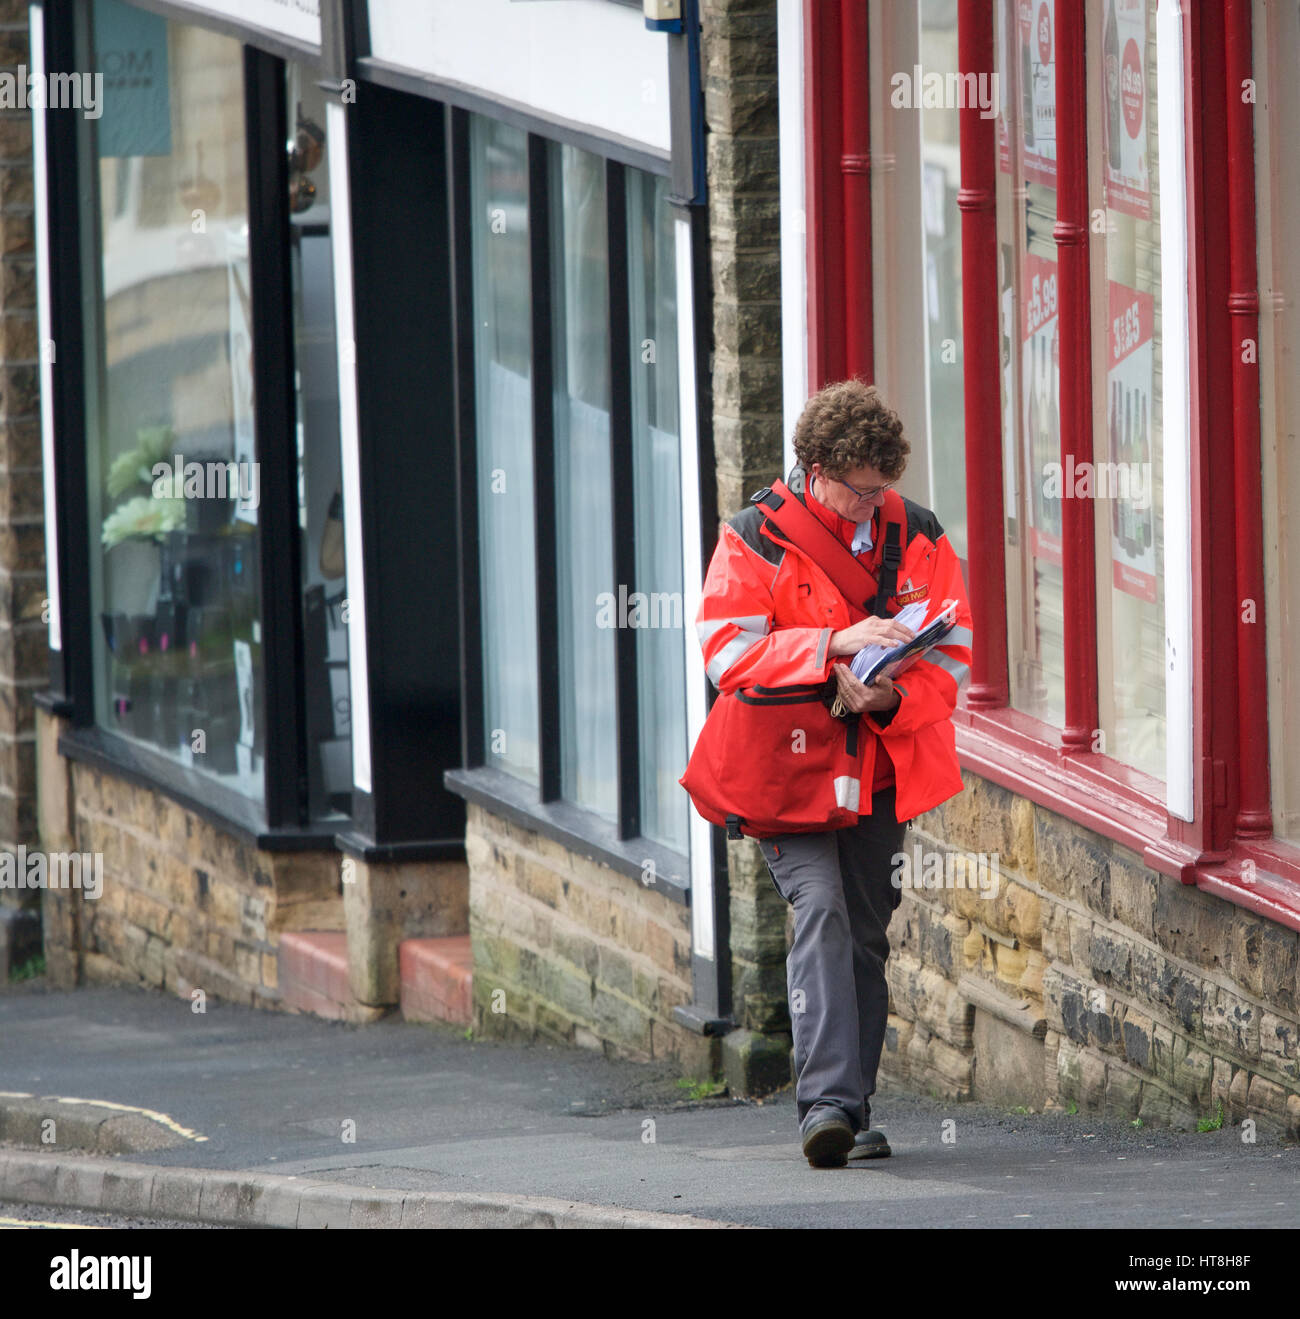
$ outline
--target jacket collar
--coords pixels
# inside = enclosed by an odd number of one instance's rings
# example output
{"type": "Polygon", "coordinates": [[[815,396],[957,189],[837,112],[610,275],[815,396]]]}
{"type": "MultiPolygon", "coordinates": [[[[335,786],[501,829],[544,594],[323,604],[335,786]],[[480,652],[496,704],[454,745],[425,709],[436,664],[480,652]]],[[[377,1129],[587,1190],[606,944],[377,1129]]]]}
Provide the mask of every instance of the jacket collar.
{"type": "MultiPolygon", "coordinates": [[[[851,547],[857,530],[857,524],[842,516],[810,494],[807,488],[807,474],[801,465],[795,465],[787,478],[786,484],[793,494],[847,547],[851,547]]],[[[873,529],[873,546],[879,541],[873,529]]],[[[874,524],[875,515],[873,510],[872,519],[874,524]]]]}

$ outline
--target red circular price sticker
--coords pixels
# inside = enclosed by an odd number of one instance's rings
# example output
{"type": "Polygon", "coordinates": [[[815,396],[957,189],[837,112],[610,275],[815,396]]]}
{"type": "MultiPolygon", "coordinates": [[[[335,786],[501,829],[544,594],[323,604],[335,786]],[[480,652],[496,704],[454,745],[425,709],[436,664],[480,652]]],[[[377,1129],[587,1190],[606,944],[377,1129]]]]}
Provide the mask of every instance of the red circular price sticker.
{"type": "Polygon", "coordinates": [[[1125,125],[1129,138],[1136,139],[1142,129],[1144,92],[1141,58],[1137,42],[1130,37],[1125,46],[1122,62],[1121,79],[1121,100],[1125,125]]]}

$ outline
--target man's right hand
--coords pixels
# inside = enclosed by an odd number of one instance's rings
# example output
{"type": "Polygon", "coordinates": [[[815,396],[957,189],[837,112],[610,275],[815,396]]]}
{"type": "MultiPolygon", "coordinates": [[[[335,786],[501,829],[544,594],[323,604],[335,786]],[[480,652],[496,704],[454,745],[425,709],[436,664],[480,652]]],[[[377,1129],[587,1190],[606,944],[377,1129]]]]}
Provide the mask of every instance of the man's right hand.
{"type": "Polygon", "coordinates": [[[829,656],[854,655],[868,645],[882,645],[891,647],[914,639],[915,633],[909,628],[892,619],[872,617],[864,619],[846,629],[834,632],[830,639],[829,656]]]}

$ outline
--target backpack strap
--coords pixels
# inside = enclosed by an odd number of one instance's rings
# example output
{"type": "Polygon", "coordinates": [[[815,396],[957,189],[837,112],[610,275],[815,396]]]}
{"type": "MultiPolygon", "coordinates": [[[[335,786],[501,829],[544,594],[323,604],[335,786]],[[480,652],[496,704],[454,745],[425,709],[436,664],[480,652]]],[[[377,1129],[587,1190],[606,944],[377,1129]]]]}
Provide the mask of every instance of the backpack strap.
{"type": "MultiPolygon", "coordinates": [[[[778,479],[771,487],[766,487],[752,496],[751,500],[785,537],[813,557],[842,595],[852,614],[887,616],[887,601],[895,594],[898,571],[902,564],[901,523],[893,516],[885,523],[881,573],[878,581],[853,553],[778,479]]],[[[886,497],[886,508],[901,509],[901,500],[892,490],[886,497]]]]}
{"type": "Polygon", "coordinates": [[[885,537],[882,549],[882,563],[874,606],[874,613],[881,618],[887,617],[887,601],[896,594],[898,571],[902,563],[902,551],[900,543],[900,523],[892,520],[885,524],[885,537]]]}

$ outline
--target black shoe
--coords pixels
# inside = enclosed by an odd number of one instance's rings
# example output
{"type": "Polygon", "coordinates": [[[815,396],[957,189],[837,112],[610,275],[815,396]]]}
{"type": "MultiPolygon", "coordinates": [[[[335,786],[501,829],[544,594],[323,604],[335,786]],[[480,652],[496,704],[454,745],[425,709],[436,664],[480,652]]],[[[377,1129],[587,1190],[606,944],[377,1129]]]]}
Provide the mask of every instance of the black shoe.
{"type": "Polygon", "coordinates": [[[846,1165],[849,1151],[854,1147],[854,1133],[847,1115],[840,1109],[832,1107],[826,1109],[812,1122],[803,1135],[802,1150],[812,1167],[842,1167],[846,1165]]]}
{"type": "Polygon", "coordinates": [[[891,1149],[883,1132],[876,1130],[864,1130],[856,1134],[854,1147],[848,1157],[854,1159],[882,1158],[891,1156],[891,1149]]]}
{"type": "Polygon", "coordinates": [[[856,1133],[853,1149],[847,1157],[854,1159],[861,1159],[890,1157],[891,1149],[883,1132],[870,1129],[870,1107],[865,1105],[865,1124],[862,1130],[856,1133]]]}

